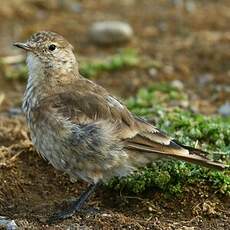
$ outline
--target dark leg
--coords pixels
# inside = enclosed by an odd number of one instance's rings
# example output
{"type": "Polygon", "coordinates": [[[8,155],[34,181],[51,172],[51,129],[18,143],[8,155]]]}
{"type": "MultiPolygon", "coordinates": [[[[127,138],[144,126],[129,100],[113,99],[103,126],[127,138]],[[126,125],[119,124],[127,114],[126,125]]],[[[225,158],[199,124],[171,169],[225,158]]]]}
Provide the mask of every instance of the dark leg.
{"type": "Polygon", "coordinates": [[[98,183],[90,185],[85,192],[82,193],[78,199],[71,204],[69,208],[65,210],[60,212],[53,215],[49,218],[48,223],[51,224],[58,221],[71,217],[76,212],[80,211],[80,210],[86,201],[92,194],[100,183],[98,181],[98,183]]]}

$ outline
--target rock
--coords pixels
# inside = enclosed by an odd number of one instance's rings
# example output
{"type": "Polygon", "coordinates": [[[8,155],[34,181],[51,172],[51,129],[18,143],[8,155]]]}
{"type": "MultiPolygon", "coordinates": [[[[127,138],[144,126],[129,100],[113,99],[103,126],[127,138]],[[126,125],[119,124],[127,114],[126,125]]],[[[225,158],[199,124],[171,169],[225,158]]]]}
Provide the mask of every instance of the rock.
{"type": "Polygon", "coordinates": [[[112,217],[112,215],[107,213],[104,213],[100,215],[103,217],[112,217]]]}
{"type": "Polygon", "coordinates": [[[173,100],[169,102],[169,105],[175,107],[177,107],[188,108],[189,106],[190,105],[188,100],[181,100],[183,101],[177,100],[173,100]]]}
{"type": "Polygon", "coordinates": [[[178,80],[174,80],[171,82],[171,86],[179,90],[183,90],[184,89],[184,85],[182,81],[178,80]]]}
{"type": "Polygon", "coordinates": [[[164,73],[170,75],[174,73],[174,67],[170,65],[166,65],[165,67],[164,65],[163,71],[164,73]]]}
{"type": "Polygon", "coordinates": [[[121,3],[121,4],[125,6],[129,6],[135,4],[135,0],[122,0],[121,3]]]}
{"type": "Polygon", "coordinates": [[[73,3],[69,5],[69,9],[73,12],[78,13],[82,11],[82,5],[79,3],[73,2],[75,3],[73,3]]]}
{"type": "Polygon", "coordinates": [[[189,106],[189,101],[187,100],[184,100],[180,101],[180,106],[183,108],[188,108],[189,106]]]}
{"type": "Polygon", "coordinates": [[[180,230],[195,230],[195,227],[182,226],[184,227],[180,228],[180,230]]]}
{"type": "Polygon", "coordinates": [[[90,36],[92,40],[96,43],[101,44],[111,44],[125,42],[129,41],[132,38],[133,34],[133,30],[129,24],[125,22],[117,21],[99,21],[101,22],[97,22],[93,23],[89,31],[90,36]]]}
{"type": "Polygon", "coordinates": [[[197,7],[195,2],[190,0],[191,1],[186,1],[185,6],[186,11],[190,13],[194,12],[195,11],[197,7]]]}
{"type": "Polygon", "coordinates": [[[165,22],[162,21],[157,24],[157,28],[158,28],[160,32],[165,32],[169,29],[169,25],[165,22]]]}
{"type": "Polygon", "coordinates": [[[1,105],[5,99],[5,94],[4,93],[0,93],[0,107],[1,105]]]}
{"type": "Polygon", "coordinates": [[[223,116],[230,116],[230,103],[228,102],[225,103],[225,104],[220,107],[218,111],[220,115],[221,114],[223,116]]]}
{"type": "Polygon", "coordinates": [[[14,230],[18,229],[18,228],[14,220],[8,219],[7,217],[1,216],[0,217],[0,227],[2,227],[4,229],[10,230],[14,230]]]}
{"type": "Polygon", "coordinates": [[[217,92],[223,92],[230,93],[230,84],[229,86],[227,85],[215,85],[214,87],[217,92]]]}
{"type": "Polygon", "coordinates": [[[206,74],[202,74],[198,76],[198,81],[199,85],[204,86],[208,83],[212,82],[214,78],[214,75],[210,73],[204,73],[206,74]]]}
{"type": "Polygon", "coordinates": [[[157,69],[156,69],[152,67],[152,68],[149,69],[148,72],[151,77],[153,77],[157,76],[158,72],[157,69]]]}
{"type": "Polygon", "coordinates": [[[179,6],[183,6],[184,2],[184,0],[171,0],[169,1],[173,4],[171,5],[179,6]]]}
{"type": "Polygon", "coordinates": [[[70,224],[67,228],[64,229],[69,230],[77,230],[75,229],[83,230],[87,230],[91,229],[91,228],[85,225],[80,225],[76,223],[72,223],[74,224],[70,224]]]}
{"type": "Polygon", "coordinates": [[[24,114],[23,113],[21,108],[11,108],[8,110],[8,114],[11,116],[16,116],[24,114]]]}
{"type": "Polygon", "coordinates": [[[66,9],[73,12],[78,13],[80,13],[82,10],[82,4],[73,0],[59,0],[60,4],[62,8],[62,9],[66,9]]]}
{"type": "Polygon", "coordinates": [[[186,10],[186,11],[190,13],[193,12],[196,8],[196,3],[192,0],[170,0],[171,4],[177,7],[183,8],[182,7],[186,10]]]}

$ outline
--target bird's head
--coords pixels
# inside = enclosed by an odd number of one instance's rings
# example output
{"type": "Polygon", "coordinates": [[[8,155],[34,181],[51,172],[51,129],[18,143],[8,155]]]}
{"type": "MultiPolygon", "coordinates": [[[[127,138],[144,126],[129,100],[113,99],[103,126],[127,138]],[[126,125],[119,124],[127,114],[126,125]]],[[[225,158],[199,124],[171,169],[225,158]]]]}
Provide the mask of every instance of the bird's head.
{"type": "Polygon", "coordinates": [[[23,49],[27,52],[27,60],[28,66],[30,71],[34,71],[39,67],[54,69],[53,70],[61,68],[63,70],[70,71],[76,68],[77,63],[75,57],[73,53],[73,47],[65,38],[58,34],[53,32],[45,31],[41,31],[43,32],[38,32],[32,35],[30,39],[29,39],[24,43],[16,42],[13,46],[23,49]]]}

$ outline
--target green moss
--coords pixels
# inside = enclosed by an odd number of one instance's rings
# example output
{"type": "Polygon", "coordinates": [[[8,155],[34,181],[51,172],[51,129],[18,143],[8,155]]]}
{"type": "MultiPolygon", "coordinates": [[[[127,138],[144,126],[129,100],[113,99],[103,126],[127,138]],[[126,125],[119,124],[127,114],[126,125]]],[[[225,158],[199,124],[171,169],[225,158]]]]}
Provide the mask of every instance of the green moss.
{"type": "Polygon", "coordinates": [[[2,64],[0,67],[3,72],[3,74],[7,80],[19,80],[24,81],[26,80],[28,75],[28,71],[27,66],[23,64],[13,65],[8,65],[2,64]]]}
{"type": "MultiPolygon", "coordinates": [[[[193,146],[198,143],[199,147],[210,152],[210,158],[217,160],[221,160],[227,164],[230,162],[230,118],[225,118],[218,116],[206,116],[177,108],[171,108],[169,112],[161,105],[175,99],[179,100],[187,98],[184,93],[166,84],[158,84],[146,89],[141,89],[137,95],[126,102],[130,110],[139,115],[149,118],[155,118],[158,127],[178,140],[183,144],[193,146]],[[160,92],[164,100],[160,100],[157,96],[160,92]]],[[[192,164],[179,161],[169,160],[161,160],[155,162],[150,166],[142,169],[127,177],[119,179],[115,178],[109,182],[108,187],[125,190],[134,193],[142,193],[148,189],[155,188],[161,189],[164,193],[176,195],[181,194],[186,185],[193,184],[205,181],[214,189],[225,194],[230,195],[230,171],[221,172],[212,170],[192,164]]]]}
{"type": "Polygon", "coordinates": [[[91,77],[96,75],[101,72],[106,71],[113,71],[121,69],[125,67],[135,66],[138,64],[139,60],[138,56],[136,51],[131,49],[127,49],[123,50],[119,53],[105,59],[96,60],[88,62],[82,63],[81,62],[80,69],[80,73],[85,77],[91,77]]]}

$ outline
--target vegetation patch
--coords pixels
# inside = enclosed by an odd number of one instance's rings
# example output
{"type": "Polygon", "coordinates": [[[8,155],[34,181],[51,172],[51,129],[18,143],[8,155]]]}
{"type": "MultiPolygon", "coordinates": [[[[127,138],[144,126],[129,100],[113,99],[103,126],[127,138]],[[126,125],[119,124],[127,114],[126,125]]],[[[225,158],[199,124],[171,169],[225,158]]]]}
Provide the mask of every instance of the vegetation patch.
{"type": "Polygon", "coordinates": [[[81,63],[80,68],[80,73],[85,77],[91,77],[96,75],[104,71],[113,71],[125,68],[126,67],[136,66],[139,62],[139,59],[136,51],[132,49],[124,49],[119,52],[119,53],[112,56],[108,57],[105,59],[99,59],[81,63]]]}
{"type": "MultiPolygon", "coordinates": [[[[150,119],[154,118],[158,128],[169,134],[183,144],[188,145],[206,150],[210,153],[209,158],[221,161],[228,165],[230,161],[230,118],[217,116],[206,116],[181,109],[177,107],[168,109],[162,105],[172,100],[183,100],[188,97],[181,91],[167,84],[158,84],[146,89],[141,89],[136,97],[131,98],[127,102],[128,108],[136,114],[150,119]],[[163,95],[162,99],[159,100],[159,94],[163,95]]],[[[141,193],[154,187],[162,190],[168,194],[176,195],[181,194],[187,185],[192,185],[196,183],[206,182],[214,189],[226,195],[230,195],[230,171],[228,170],[221,172],[209,169],[192,164],[173,160],[159,160],[127,177],[119,179],[115,178],[108,183],[109,187],[133,193],[141,193]]]]}

